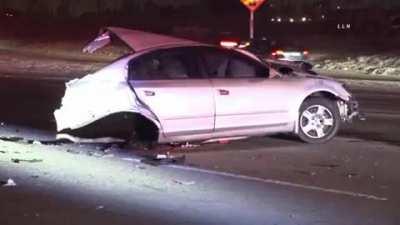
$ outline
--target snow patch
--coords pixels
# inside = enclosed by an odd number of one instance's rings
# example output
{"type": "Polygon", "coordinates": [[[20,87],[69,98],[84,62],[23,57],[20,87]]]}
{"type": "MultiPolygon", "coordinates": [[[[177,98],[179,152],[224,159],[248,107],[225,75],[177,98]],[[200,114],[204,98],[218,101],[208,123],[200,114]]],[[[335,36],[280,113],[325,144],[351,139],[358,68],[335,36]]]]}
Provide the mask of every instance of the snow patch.
{"type": "Polygon", "coordinates": [[[320,62],[315,65],[315,68],[326,70],[333,70],[337,71],[339,70],[348,71],[352,71],[366,74],[370,75],[381,76],[400,76],[400,56],[378,55],[372,55],[368,56],[361,56],[353,58],[348,56],[345,60],[339,60],[327,59],[320,62]]]}

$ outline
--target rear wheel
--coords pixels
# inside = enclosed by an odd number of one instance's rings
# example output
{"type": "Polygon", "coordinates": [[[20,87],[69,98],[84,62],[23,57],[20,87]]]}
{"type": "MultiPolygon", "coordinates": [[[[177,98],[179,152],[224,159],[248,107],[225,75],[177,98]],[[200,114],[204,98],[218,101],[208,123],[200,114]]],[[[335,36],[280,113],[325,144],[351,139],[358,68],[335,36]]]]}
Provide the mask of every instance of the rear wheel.
{"type": "Polygon", "coordinates": [[[126,148],[141,150],[151,150],[157,146],[157,143],[159,131],[158,127],[151,121],[143,116],[139,115],[140,114],[135,114],[135,116],[131,122],[129,122],[133,124],[133,128],[126,139],[127,140],[126,144],[126,148]]]}
{"type": "Polygon", "coordinates": [[[337,106],[334,101],[324,98],[311,98],[303,103],[300,109],[299,120],[299,136],[302,141],[309,143],[324,143],[332,139],[337,133],[339,129],[340,125],[340,114],[337,106]]]}

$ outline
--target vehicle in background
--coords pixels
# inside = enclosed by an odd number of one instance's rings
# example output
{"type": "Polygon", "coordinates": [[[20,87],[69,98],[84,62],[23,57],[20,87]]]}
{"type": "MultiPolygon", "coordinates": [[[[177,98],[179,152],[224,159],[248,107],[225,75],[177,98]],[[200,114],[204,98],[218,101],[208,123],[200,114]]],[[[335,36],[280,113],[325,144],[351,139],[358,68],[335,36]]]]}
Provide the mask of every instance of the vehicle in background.
{"type": "Polygon", "coordinates": [[[275,48],[270,55],[270,58],[277,59],[277,60],[296,61],[308,61],[309,51],[302,48],[290,47],[281,47],[279,48],[275,48]]]}
{"type": "Polygon", "coordinates": [[[265,37],[264,38],[241,41],[233,38],[220,41],[220,46],[228,48],[235,48],[244,49],[256,55],[261,58],[281,60],[288,61],[308,61],[309,51],[304,48],[297,47],[293,44],[286,44],[280,43],[274,40],[271,40],[265,37]]]}

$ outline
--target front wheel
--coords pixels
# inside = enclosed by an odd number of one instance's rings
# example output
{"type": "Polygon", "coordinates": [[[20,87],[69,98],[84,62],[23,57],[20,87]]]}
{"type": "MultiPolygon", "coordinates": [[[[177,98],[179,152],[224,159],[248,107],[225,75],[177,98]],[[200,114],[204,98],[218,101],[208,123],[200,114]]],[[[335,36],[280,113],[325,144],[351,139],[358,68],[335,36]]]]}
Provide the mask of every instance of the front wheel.
{"type": "Polygon", "coordinates": [[[332,139],[337,133],[339,129],[340,125],[340,114],[337,106],[334,101],[328,99],[322,98],[311,98],[303,103],[300,109],[299,118],[299,134],[300,139],[307,143],[311,143],[315,144],[324,143],[332,139]]]}

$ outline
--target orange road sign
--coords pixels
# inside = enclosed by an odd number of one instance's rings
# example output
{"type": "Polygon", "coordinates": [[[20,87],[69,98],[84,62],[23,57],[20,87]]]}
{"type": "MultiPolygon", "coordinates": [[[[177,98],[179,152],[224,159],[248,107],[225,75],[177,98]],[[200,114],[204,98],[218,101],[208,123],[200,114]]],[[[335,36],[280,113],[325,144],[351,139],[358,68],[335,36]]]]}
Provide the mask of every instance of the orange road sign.
{"type": "Polygon", "coordinates": [[[253,12],[257,10],[266,0],[241,0],[242,4],[244,4],[249,10],[253,12]]]}

